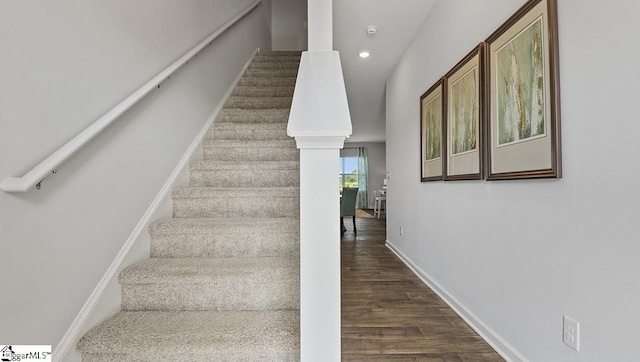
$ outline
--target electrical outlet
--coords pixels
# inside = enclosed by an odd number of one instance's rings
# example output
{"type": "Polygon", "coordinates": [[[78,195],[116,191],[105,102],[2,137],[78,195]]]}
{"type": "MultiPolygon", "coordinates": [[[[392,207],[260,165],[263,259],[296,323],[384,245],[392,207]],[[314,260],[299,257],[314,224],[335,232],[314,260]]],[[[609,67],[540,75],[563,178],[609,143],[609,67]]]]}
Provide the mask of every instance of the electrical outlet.
{"type": "Polygon", "coordinates": [[[571,347],[577,351],[579,351],[579,323],[571,318],[565,315],[563,318],[563,342],[571,347]]]}
{"type": "Polygon", "coordinates": [[[400,226],[399,230],[400,234],[400,236],[403,236],[404,234],[404,230],[403,226],[400,226]]]}

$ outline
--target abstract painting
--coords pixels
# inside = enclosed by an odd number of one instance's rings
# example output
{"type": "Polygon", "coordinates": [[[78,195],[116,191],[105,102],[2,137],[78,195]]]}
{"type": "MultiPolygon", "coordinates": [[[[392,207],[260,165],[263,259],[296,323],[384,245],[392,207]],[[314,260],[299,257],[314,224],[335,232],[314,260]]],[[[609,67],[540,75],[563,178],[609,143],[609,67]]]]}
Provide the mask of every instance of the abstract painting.
{"type": "Polygon", "coordinates": [[[544,63],[544,52],[542,40],[542,18],[540,17],[523,31],[496,51],[497,71],[496,85],[497,89],[498,146],[545,135],[544,63]]]}
{"type": "Polygon", "coordinates": [[[442,98],[440,94],[428,102],[424,107],[425,137],[425,161],[436,159],[441,157],[441,153],[442,149],[441,145],[442,129],[442,98]]]}
{"type": "Polygon", "coordinates": [[[474,68],[464,75],[451,86],[451,108],[452,112],[451,117],[452,130],[451,149],[452,155],[473,151],[477,149],[478,129],[478,102],[477,81],[478,73],[476,68],[474,68]]]}
{"type": "Polygon", "coordinates": [[[420,175],[421,182],[430,181],[437,181],[443,179],[443,156],[445,153],[445,144],[443,141],[444,104],[443,85],[443,80],[441,77],[437,82],[424,93],[420,98],[420,136],[421,154],[420,159],[421,177],[420,175]]]}

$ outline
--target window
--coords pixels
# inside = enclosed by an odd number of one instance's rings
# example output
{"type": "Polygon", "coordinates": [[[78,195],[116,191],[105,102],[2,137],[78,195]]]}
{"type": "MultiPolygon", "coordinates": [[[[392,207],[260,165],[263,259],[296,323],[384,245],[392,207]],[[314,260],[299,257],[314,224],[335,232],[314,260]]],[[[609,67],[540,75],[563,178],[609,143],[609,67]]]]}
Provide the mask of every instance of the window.
{"type": "Polygon", "coordinates": [[[340,164],[339,187],[341,192],[344,187],[351,188],[358,188],[358,157],[340,157],[340,164]]]}

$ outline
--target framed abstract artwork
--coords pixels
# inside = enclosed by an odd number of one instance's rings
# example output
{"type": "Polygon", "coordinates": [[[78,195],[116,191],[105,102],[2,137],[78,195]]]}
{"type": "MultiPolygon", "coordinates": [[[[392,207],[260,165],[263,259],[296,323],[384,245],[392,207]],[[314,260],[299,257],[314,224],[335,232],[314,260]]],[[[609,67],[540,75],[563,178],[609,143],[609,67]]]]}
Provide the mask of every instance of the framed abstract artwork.
{"type": "Polygon", "coordinates": [[[445,120],[444,124],[446,139],[444,166],[444,180],[474,180],[483,178],[484,131],[485,117],[484,92],[484,43],[480,43],[444,76],[445,120]]]}
{"type": "Polygon", "coordinates": [[[486,40],[488,110],[487,180],[496,180],[532,178],[561,178],[561,149],[558,45],[556,0],[531,0],[524,5],[486,40]]]}
{"type": "Polygon", "coordinates": [[[441,78],[420,97],[420,114],[421,174],[421,182],[430,181],[443,180],[443,157],[444,153],[443,132],[444,111],[443,104],[443,79],[441,78]]]}

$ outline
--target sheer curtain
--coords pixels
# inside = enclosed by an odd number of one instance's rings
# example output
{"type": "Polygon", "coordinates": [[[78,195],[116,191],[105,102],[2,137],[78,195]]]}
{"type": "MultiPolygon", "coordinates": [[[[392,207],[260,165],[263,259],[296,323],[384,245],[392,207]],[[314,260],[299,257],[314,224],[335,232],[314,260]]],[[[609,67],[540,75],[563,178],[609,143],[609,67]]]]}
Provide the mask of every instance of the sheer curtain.
{"type": "Polygon", "coordinates": [[[367,149],[364,147],[358,147],[358,186],[357,207],[363,209],[369,208],[368,201],[369,201],[368,192],[368,162],[367,149]]]}

